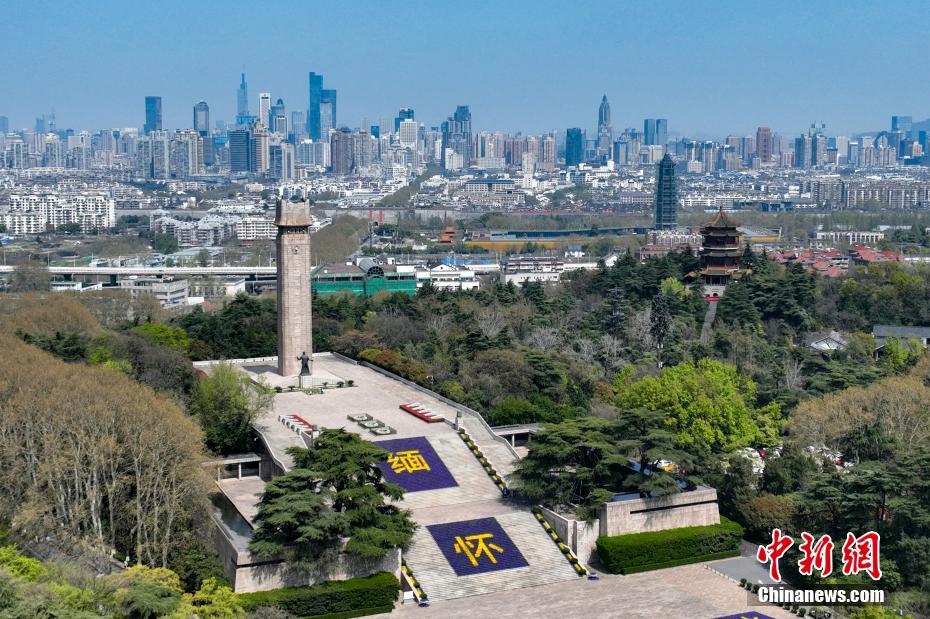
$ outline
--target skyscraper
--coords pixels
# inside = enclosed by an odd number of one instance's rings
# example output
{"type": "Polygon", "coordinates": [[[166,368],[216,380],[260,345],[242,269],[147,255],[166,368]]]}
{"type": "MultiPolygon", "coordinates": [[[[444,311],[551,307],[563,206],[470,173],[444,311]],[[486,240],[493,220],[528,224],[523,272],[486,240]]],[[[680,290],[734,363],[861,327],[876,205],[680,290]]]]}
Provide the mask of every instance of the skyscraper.
{"type": "Polygon", "coordinates": [[[812,145],[813,141],[811,135],[805,134],[795,139],[794,158],[794,167],[801,168],[808,168],[812,166],[812,145]]]}
{"type": "Polygon", "coordinates": [[[208,136],[210,129],[209,105],[206,102],[201,100],[193,107],[193,128],[202,136],[208,136]]]}
{"type": "Polygon", "coordinates": [[[609,152],[612,141],[612,137],[611,112],[609,103],[605,93],[600,104],[598,114],[598,148],[599,154],[609,152]]]}
{"type": "Polygon", "coordinates": [[[271,107],[269,111],[269,131],[273,133],[278,133],[284,136],[287,136],[287,117],[284,103],[282,98],[278,98],[276,102],[271,107]]]}
{"type": "Polygon", "coordinates": [[[675,163],[669,154],[665,154],[657,167],[655,213],[654,229],[673,229],[677,227],[677,192],[675,176],[675,163]]]}
{"type": "Polygon", "coordinates": [[[8,117],[4,116],[0,116],[0,134],[5,134],[9,132],[9,121],[8,117]]]}
{"type": "Polygon", "coordinates": [[[347,175],[353,172],[355,165],[355,138],[350,129],[343,127],[332,134],[331,141],[331,167],[333,175],[347,175]]]}
{"type": "Polygon", "coordinates": [[[307,125],[305,112],[301,110],[295,110],[291,112],[291,117],[289,129],[291,134],[294,136],[293,141],[298,142],[308,135],[306,131],[306,125],[307,125]]]}
{"type": "Polygon", "coordinates": [[[650,119],[648,118],[644,120],[644,144],[648,146],[655,145],[666,147],[667,142],[667,119],[650,119]]]}
{"type": "Polygon", "coordinates": [[[337,128],[337,91],[334,89],[323,89],[321,94],[320,109],[320,125],[321,137],[325,139],[328,135],[330,130],[337,128]]]}
{"type": "Polygon", "coordinates": [[[230,168],[231,172],[249,172],[254,171],[254,146],[252,140],[251,132],[247,129],[238,129],[229,132],[228,137],[230,164],[230,168]]]}
{"type": "Polygon", "coordinates": [[[411,118],[407,118],[400,123],[397,132],[400,145],[407,148],[414,148],[417,144],[417,126],[416,121],[411,118]]]}
{"type": "Polygon", "coordinates": [[[259,112],[258,117],[259,121],[267,127],[271,126],[270,118],[271,100],[271,93],[264,92],[259,94],[259,112]]]}
{"type": "Polygon", "coordinates": [[[395,133],[399,131],[401,123],[405,120],[414,120],[414,110],[411,108],[401,108],[398,114],[394,120],[394,129],[395,133]]]}
{"type": "Polygon", "coordinates": [[[309,98],[307,116],[307,132],[313,140],[326,139],[330,129],[335,129],[337,125],[337,91],[333,89],[323,89],[323,76],[310,71],[309,76],[309,98]]]}
{"type": "Polygon", "coordinates": [[[585,141],[582,129],[578,128],[569,128],[566,132],[565,159],[566,166],[576,166],[584,161],[584,153],[585,141]]]}
{"type": "Polygon", "coordinates": [[[244,72],[241,75],[241,81],[237,93],[237,116],[246,116],[249,114],[248,103],[248,89],[244,72]]]}
{"type": "Polygon", "coordinates": [[[893,115],[891,119],[891,131],[900,131],[904,133],[906,137],[911,137],[910,134],[912,130],[912,116],[893,115]]]}
{"type": "Polygon", "coordinates": [[[470,111],[468,105],[459,105],[452,116],[442,123],[441,130],[442,134],[440,159],[443,169],[447,168],[446,155],[447,148],[453,153],[461,156],[463,166],[468,166],[472,159],[473,147],[473,142],[470,111]]]}
{"type": "Polygon", "coordinates": [[[772,130],[767,127],[758,127],[756,134],[756,152],[759,159],[763,162],[769,163],[772,159],[773,151],[773,137],[772,130]]]}
{"type": "Polygon", "coordinates": [[[143,130],[143,134],[148,134],[153,131],[162,131],[162,99],[158,96],[147,96],[145,99],[145,122],[143,130]]]}

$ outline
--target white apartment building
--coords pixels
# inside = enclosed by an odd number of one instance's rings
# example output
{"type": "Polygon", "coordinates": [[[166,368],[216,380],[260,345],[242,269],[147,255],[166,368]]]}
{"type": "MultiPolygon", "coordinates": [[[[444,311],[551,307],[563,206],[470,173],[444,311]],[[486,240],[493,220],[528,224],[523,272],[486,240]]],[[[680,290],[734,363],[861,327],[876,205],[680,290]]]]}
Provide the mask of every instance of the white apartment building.
{"type": "Polygon", "coordinates": [[[131,296],[135,297],[141,294],[153,294],[163,307],[186,306],[189,294],[189,288],[187,280],[174,280],[173,278],[137,277],[119,280],[119,287],[130,292],[131,296]]]}
{"type": "Polygon", "coordinates": [[[444,264],[440,264],[432,268],[416,268],[416,288],[421,288],[428,282],[437,289],[457,291],[479,289],[480,283],[476,276],[475,272],[467,268],[444,264]]]}
{"type": "Polygon", "coordinates": [[[544,283],[558,282],[565,267],[564,261],[554,257],[519,257],[506,260],[501,264],[501,282],[506,285],[511,282],[519,286],[528,281],[544,283]]]}
{"type": "Polygon", "coordinates": [[[236,224],[235,230],[237,238],[241,241],[248,242],[252,241],[276,238],[277,228],[273,220],[267,218],[256,216],[247,216],[241,218],[236,224]]]}
{"type": "Polygon", "coordinates": [[[115,200],[104,194],[88,193],[60,194],[14,194],[10,196],[10,206],[8,211],[0,215],[0,221],[6,225],[8,234],[15,236],[43,233],[62,224],[76,223],[80,225],[82,233],[88,233],[101,229],[108,229],[114,227],[116,222],[115,200]]]}

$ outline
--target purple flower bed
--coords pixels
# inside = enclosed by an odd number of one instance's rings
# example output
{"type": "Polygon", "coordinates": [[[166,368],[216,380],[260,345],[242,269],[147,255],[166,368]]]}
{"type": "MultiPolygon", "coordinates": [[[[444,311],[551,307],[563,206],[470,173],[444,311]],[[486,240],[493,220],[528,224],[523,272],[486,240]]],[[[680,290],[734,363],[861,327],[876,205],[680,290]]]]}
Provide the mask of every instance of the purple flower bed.
{"type": "Polygon", "coordinates": [[[529,564],[495,518],[483,518],[479,519],[442,524],[428,525],[427,528],[452,568],[458,576],[463,576],[529,566],[529,564]]]}
{"type": "Polygon", "coordinates": [[[386,480],[397,484],[407,492],[414,492],[459,486],[456,481],[429,442],[425,437],[415,437],[374,442],[380,447],[390,452],[397,459],[393,466],[391,462],[378,463],[386,480]]]}

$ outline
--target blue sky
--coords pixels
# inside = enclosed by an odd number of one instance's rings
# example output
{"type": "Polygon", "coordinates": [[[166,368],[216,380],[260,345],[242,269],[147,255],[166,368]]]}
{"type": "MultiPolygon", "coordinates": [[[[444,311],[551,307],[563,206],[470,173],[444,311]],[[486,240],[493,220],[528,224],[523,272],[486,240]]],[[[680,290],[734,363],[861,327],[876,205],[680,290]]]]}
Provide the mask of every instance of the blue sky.
{"type": "Polygon", "coordinates": [[[288,110],[307,109],[307,71],[323,73],[326,87],[339,90],[339,123],[354,126],[393,116],[399,107],[414,107],[417,119],[435,126],[459,104],[471,105],[475,129],[536,132],[594,126],[601,94],[609,95],[615,127],[639,126],[646,116],[668,117],[670,133],[700,137],[749,132],[763,124],[786,134],[796,134],[813,121],[825,121],[830,134],[886,128],[891,114],[911,114],[915,120],[930,117],[930,84],[927,55],[930,4],[923,2],[806,1],[684,2],[501,0],[286,2],[96,0],[58,2],[7,0],[0,5],[0,112],[16,127],[32,127],[36,115],[54,109],[60,127],[85,128],[142,126],[145,94],[163,96],[165,127],[190,127],[192,105],[202,98],[210,104],[212,119],[233,119],[240,70],[246,68],[252,109],[261,90],[283,98],[288,110]]]}

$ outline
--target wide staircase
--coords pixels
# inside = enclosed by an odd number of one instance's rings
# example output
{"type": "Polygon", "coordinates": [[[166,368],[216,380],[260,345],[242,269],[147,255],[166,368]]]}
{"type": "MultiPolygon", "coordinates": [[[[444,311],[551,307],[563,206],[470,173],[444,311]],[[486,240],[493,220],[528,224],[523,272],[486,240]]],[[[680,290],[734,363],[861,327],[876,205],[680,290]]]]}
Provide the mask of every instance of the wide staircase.
{"type": "MultiPolygon", "coordinates": [[[[428,435],[429,442],[457,482],[457,486],[424,491],[406,493],[401,506],[412,511],[413,518],[419,526],[409,547],[404,553],[404,559],[430,600],[441,600],[534,586],[580,578],[531,512],[502,497],[500,491],[454,429],[445,429],[428,435]],[[494,555],[499,562],[491,571],[458,575],[442,551],[429,527],[433,525],[448,525],[454,536],[443,538],[446,550],[454,554],[457,560],[464,560],[465,555],[454,553],[454,537],[482,533],[484,529],[475,530],[472,521],[493,519],[501,530],[511,542],[500,541],[503,551],[494,555]],[[514,547],[528,565],[499,569],[515,556],[514,547]]],[[[472,437],[498,471],[512,471],[514,456],[508,446],[494,440],[481,428],[467,427],[472,437]]],[[[476,558],[481,567],[491,569],[487,555],[476,558]]]]}
{"type": "Polygon", "coordinates": [[[404,557],[430,600],[443,600],[554,583],[579,578],[564,556],[550,539],[532,513],[525,511],[513,511],[493,516],[527,562],[528,566],[461,576],[457,575],[438,546],[429,530],[424,526],[419,527],[404,557]]]}

